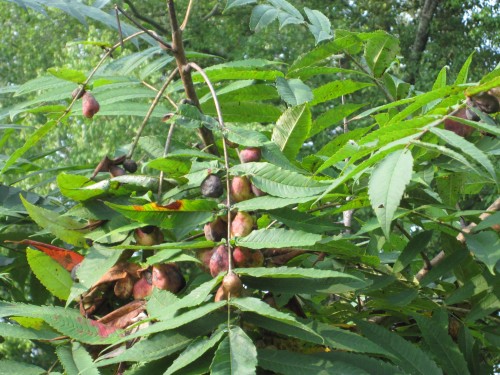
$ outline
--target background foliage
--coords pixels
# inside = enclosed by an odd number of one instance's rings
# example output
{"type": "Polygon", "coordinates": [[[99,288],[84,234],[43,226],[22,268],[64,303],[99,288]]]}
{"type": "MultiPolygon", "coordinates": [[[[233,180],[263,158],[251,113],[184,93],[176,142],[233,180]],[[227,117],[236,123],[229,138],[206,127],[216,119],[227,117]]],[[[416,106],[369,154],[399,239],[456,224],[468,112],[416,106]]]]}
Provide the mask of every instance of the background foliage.
{"type": "MultiPolygon", "coordinates": [[[[187,58],[202,66],[217,92],[225,125],[218,121],[214,100],[199,72],[192,73],[201,112],[185,99],[185,85],[177,77],[170,83],[147,123],[144,119],[157,92],[175,67],[175,58],[146,34],[127,42],[122,48],[113,7],[107,1],[60,3],[31,1],[0,2],[0,12],[7,21],[1,36],[0,177],[0,255],[2,367],[17,372],[111,373],[253,373],[257,370],[288,374],[325,372],[435,374],[493,373],[498,361],[498,262],[500,254],[498,202],[498,114],[478,112],[481,121],[471,121],[458,113],[473,97],[499,86],[498,51],[498,4],[481,1],[441,1],[434,12],[425,51],[417,62],[410,53],[421,10],[421,2],[329,1],[208,1],[195,4],[184,35],[187,58]],[[263,266],[235,268],[245,287],[242,297],[213,302],[224,273],[211,277],[199,267],[202,251],[217,246],[219,242],[202,238],[204,225],[227,213],[226,200],[202,197],[199,186],[209,173],[226,177],[245,176],[266,195],[232,203],[231,209],[250,213],[255,221],[250,234],[230,239],[231,244],[265,256],[263,266]],[[175,262],[188,285],[176,291],[156,290],[147,299],[117,298],[115,269],[136,282],[145,269],[175,262]],[[92,172],[102,158],[128,154],[138,161],[139,172],[113,177],[103,170],[92,180],[92,172]],[[205,146],[194,135],[201,126],[214,132],[220,155],[223,137],[241,146],[229,151],[229,171],[222,157],[199,151],[205,146]],[[102,106],[93,120],[84,118],[78,102],[71,101],[71,92],[84,82],[102,106]],[[163,237],[152,248],[138,242],[136,228],[160,227],[163,237]],[[442,127],[455,114],[453,119],[476,130],[466,139],[442,127]],[[262,149],[262,161],[241,163],[237,155],[247,146],[262,149]],[[167,132],[176,124],[169,154],[163,153],[167,132]],[[88,75],[114,44],[113,53],[93,75],[88,75]],[[142,122],[148,125],[138,138],[138,148],[132,143],[142,122]],[[98,308],[83,315],[77,310],[87,303],[98,308]],[[158,197],[158,176],[166,178],[158,197]],[[412,84],[405,82],[411,75],[418,77],[412,84]]],[[[148,1],[135,5],[127,1],[118,5],[170,43],[170,30],[165,3],[148,1]]],[[[122,15],[121,29],[124,37],[138,30],[122,15]]],[[[189,2],[178,1],[174,3],[181,22],[189,2]]]]}

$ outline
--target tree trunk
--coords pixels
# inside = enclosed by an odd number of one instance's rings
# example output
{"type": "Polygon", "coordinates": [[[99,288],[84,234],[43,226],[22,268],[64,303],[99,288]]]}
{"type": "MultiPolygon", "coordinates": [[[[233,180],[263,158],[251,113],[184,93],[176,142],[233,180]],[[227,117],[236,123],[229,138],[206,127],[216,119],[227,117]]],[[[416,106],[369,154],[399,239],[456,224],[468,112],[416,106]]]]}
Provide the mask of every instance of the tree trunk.
{"type": "Polygon", "coordinates": [[[414,42],[410,52],[409,64],[409,69],[407,81],[412,84],[414,84],[419,71],[420,62],[427,43],[429,38],[430,26],[433,17],[439,0],[425,0],[421,10],[418,27],[414,42]]]}

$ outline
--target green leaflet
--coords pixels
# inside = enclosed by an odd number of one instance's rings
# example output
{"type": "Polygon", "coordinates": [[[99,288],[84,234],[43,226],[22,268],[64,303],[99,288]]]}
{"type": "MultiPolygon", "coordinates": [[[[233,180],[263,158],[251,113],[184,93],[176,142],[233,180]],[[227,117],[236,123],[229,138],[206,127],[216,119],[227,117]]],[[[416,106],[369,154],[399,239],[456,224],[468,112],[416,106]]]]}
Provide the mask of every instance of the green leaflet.
{"type": "Polygon", "coordinates": [[[276,248],[292,247],[311,246],[323,238],[319,235],[298,230],[276,229],[262,229],[260,230],[255,230],[245,237],[237,238],[237,245],[247,247],[253,249],[276,248]]]}
{"type": "Polygon", "coordinates": [[[372,37],[368,39],[365,48],[364,54],[367,64],[370,68],[374,77],[381,77],[386,70],[394,60],[399,52],[399,41],[396,37],[380,31],[372,33],[372,37]]]}
{"type": "Polygon", "coordinates": [[[219,375],[232,374],[251,375],[256,373],[257,361],[257,352],[254,343],[240,327],[236,326],[231,326],[229,328],[227,337],[219,344],[211,365],[211,374],[221,374],[219,375]]]}
{"type": "Polygon", "coordinates": [[[286,198],[293,198],[312,197],[323,192],[326,188],[325,183],[320,182],[295,172],[289,171],[268,163],[260,162],[254,162],[237,165],[231,168],[231,173],[244,174],[251,176],[252,183],[260,189],[271,195],[286,198]]]}
{"type": "Polygon", "coordinates": [[[55,236],[66,242],[76,246],[84,248],[87,247],[84,236],[83,225],[75,220],[65,216],[60,215],[59,213],[42,208],[31,204],[21,196],[21,200],[26,208],[31,218],[40,226],[48,230],[55,236]]]}
{"type": "Polygon", "coordinates": [[[29,248],[27,248],[26,253],[27,259],[31,269],[38,279],[52,294],[60,299],[64,300],[68,299],[73,282],[70,273],[66,270],[58,263],[43,252],[29,248]]]}
{"type": "Polygon", "coordinates": [[[399,366],[406,372],[413,374],[432,375],[430,374],[441,375],[442,371],[437,366],[424,352],[415,345],[405,340],[395,333],[393,333],[380,326],[362,321],[358,321],[357,324],[363,334],[369,339],[377,343],[383,348],[395,356],[395,363],[399,366]]]}
{"type": "Polygon", "coordinates": [[[369,285],[369,281],[361,279],[355,276],[337,271],[299,268],[293,267],[287,267],[265,268],[238,268],[237,271],[244,283],[254,288],[262,290],[269,290],[278,293],[323,293],[327,294],[332,293],[344,293],[350,291],[364,288],[369,285]]]}
{"type": "Polygon", "coordinates": [[[22,362],[18,362],[13,360],[1,359],[0,362],[0,367],[3,374],[12,374],[35,375],[41,375],[46,373],[46,370],[40,367],[30,364],[22,362]]]}
{"type": "Polygon", "coordinates": [[[237,298],[229,300],[230,305],[239,309],[243,311],[255,313],[266,317],[289,325],[307,332],[314,335],[320,336],[310,328],[296,320],[292,315],[285,313],[279,311],[273,308],[266,303],[258,299],[250,297],[244,297],[242,298],[237,298]]]}
{"type": "Polygon", "coordinates": [[[287,80],[279,76],[276,81],[276,86],[279,94],[284,101],[291,106],[295,106],[303,104],[312,100],[313,96],[311,89],[299,79],[291,79],[287,80]]]}
{"type": "Polygon", "coordinates": [[[474,160],[478,163],[483,166],[485,170],[489,173],[492,178],[492,181],[497,181],[496,171],[493,165],[486,155],[478,148],[475,145],[451,131],[434,127],[429,130],[438,136],[446,142],[465,153],[468,157],[474,160]]]}
{"type": "MultiPolygon", "coordinates": [[[[430,319],[415,314],[415,319],[422,334],[425,341],[436,359],[446,371],[447,374],[461,375],[465,375],[469,374],[468,368],[464,358],[457,346],[448,333],[447,327],[442,326],[434,316],[430,319]]],[[[443,312],[444,316],[447,322],[447,314],[443,312]]],[[[438,312],[434,312],[437,318],[438,312]]]]}
{"type": "Polygon", "coordinates": [[[200,357],[218,343],[224,335],[226,333],[222,330],[215,333],[209,338],[200,338],[196,339],[174,360],[172,364],[165,373],[165,375],[169,375],[185,367],[200,357]]]}
{"type": "Polygon", "coordinates": [[[98,369],[91,356],[87,351],[83,345],[78,342],[72,342],[71,352],[73,357],[74,363],[78,370],[78,373],[84,375],[100,375],[100,371],[98,369]]]}
{"type": "Polygon", "coordinates": [[[295,159],[310,131],[312,121],[311,117],[311,113],[307,105],[303,104],[288,109],[280,116],[273,131],[272,141],[276,143],[285,156],[290,160],[295,159]]]}
{"type": "Polygon", "coordinates": [[[410,181],[413,170],[413,158],[410,150],[397,150],[388,156],[374,169],[370,178],[368,192],[372,207],[376,214],[384,234],[389,238],[391,222],[396,211],[403,196],[406,186],[410,181]]]}

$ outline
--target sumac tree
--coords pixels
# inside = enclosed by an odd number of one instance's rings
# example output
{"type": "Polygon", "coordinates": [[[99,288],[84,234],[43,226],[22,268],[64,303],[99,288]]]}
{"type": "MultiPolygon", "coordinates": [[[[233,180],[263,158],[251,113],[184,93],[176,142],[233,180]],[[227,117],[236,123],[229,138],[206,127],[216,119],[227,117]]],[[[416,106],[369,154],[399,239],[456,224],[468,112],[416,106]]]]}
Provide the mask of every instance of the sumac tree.
{"type": "MultiPolygon", "coordinates": [[[[29,171],[52,177],[50,194],[41,195],[9,185],[0,185],[1,255],[0,333],[2,337],[27,339],[51,345],[58,358],[53,367],[68,374],[90,373],[241,374],[264,373],[491,374],[498,361],[499,257],[498,139],[497,104],[491,111],[477,104],[486,95],[497,103],[500,69],[494,69],[478,82],[467,82],[471,56],[452,80],[443,67],[429,92],[417,92],[397,76],[398,39],[382,31],[363,33],[331,29],[330,20],[317,10],[297,8],[283,0],[256,1],[227,1],[227,16],[235,7],[252,5],[250,27],[257,32],[275,22],[301,33],[312,33],[315,43],[288,67],[275,61],[249,58],[206,66],[198,60],[206,56],[185,51],[182,33],[197,5],[191,1],[181,20],[172,1],[167,1],[171,35],[158,35],[142,27],[130,14],[117,6],[116,15],[79,2],[65,3],[62,9],[79,18],[91,17],[118,31],[115,45],[88,42],[104,49],[99,62],[91,72],[60,67],[8,91],[25,100],[1,111],[2,144],[17,133],[24,137],[24,145],[0,160],[3,176],[18,176],[29,171]],[[77,122],[85,130],[122,116],[137,123],[137,133],[121,153],[111,156],[98,139],[84,139],[95,152],[94,167],[38,169],[32,150],[58,128],[77,122]],[[160,137],[143,135],[148,126],[163,129],[160,137]],[[369,108],[359,100],[368,96],[382,103],[369,108]],[[314,141],[319,133],[329,136],[327,143],[319,147],[314,141]],[[177,134],[190,135],[193,144],[177,141],[177,134]],[[25,127],[35,117],[43,120],[34,127],[25,127]],[[467,134],[456,129],[467,125],[467,134]],[[136,50],[125,50],[134,42],[136,50]]],[[[22,362],[0,360],[3,371],[41,373],[47,370],[22,362]]],[[[50,1],[13,1],[41,12],[50,1]]]]}

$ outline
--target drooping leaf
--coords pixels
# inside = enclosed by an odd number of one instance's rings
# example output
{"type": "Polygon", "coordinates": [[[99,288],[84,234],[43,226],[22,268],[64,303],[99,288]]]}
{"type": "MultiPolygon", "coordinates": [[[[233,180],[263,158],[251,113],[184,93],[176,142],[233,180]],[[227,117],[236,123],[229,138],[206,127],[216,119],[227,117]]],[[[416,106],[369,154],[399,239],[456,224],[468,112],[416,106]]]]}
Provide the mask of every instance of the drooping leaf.
{"type": "Polygon", "coordinates": [[[364,88],[373,86],[373,83],[361,82],[354,81],[347,79],[343,80],[333,81],[328,83],[313,90],[313,99],[310,103],[311,107],[312,106],[349,94],[353,93],[364,88]]]}
{"type": "Polygon", "coordinates": [[[25,244],[33,247],[43,252],[48,255],[57,262],[65,269],[68,271],[70,271],[77,265],[81,263],[84,258],[82,255],[74,251],[69,250],[55,246],[36,241],[30,240],[24,240],[17,243],[21,244],[25,244]]]}
{"type": "Polygon", "coordinates": [[[366,43],[364,55],[367,63],[375,77],[380,78],[393,61],[399,52],[399,40],[393,36],[383,32],[374,32],[366,43]]]}
{"type": "Polygon", "coordinates": [[[401,272],[420,252],[424,252],[427,245],[430,241],[432,237],[432,231],[426,231],[418,233],[412,237],[401,253],[393,268],[393,272],[401,272]]]}
{"type": "Polygon", "coordinates": [[[485,168],[491,176],[494,182],[496,180],[496,173],[495,169],[493,165],[486,155],[478,148],[473,144],[464,138],[459,136],[453,132],[443,129],[432,127],[431,132],[435,134],[446,142],[460,150],[464,153],[470,158],[474,160],[485,168]]]}
{"type": "Polygon", "coordinates": [[[240,211],[252,211],[262,209],[267,209],[271,210],[280,208],[296,204],[303,203],[313,200],[309,197],[299,198],[281,198],[265,195],[267,196],[258,197],[240,202],[233,205],[240,211]]]}
{"type": "Polygon", "coordinates": [[[252,183],[260,189],[272,195],[284,198],[297,198],[310,197],[322,193],[325,189],[326,185],[298,173],[283,169],[272,164],[261,162],[254,162],[237,165],[231,168],[231,173],[242,174],[246,174],[251,176],[252,183]]]}
{"type": "MultiPolygon", "coordinates": [[[[436,359],[446,371],[446,374],[465,375],[469,374],[468,368],[462,353],[459,351],[458,347],[449,335],[446,327],[440,325],[438,320],[433,317],[430,319],[416,314],[414,317],[425,341],[429,347],[436,359]]],[[[434,315],[438,315],[436,311],[434,315]]],[[[445,313],[446,321],[447,317],[445,313]]]]}
{"type": "Polygon", "coordinates": [[[21,196],[22,201],[31,218],[40,226],[48,230],[55,236],[66,242],[76,246],[84,248],[87,246],[82,232],[83,226],[82,224],[68,217],[63,216],[56,212],[52,211],[33,205],[27,201],[21,196]]]}
{"type": "Polygon", "coordinates": [[[322,239],[321,235],[306,232],[298,230],[274,229],[261,229],[252,231],[250,234],[244,237],[238,237],[236,241],[237,245],[253,249],[276,248],[311,246],[313,245],[322,239]]]}
{"type": "Polygon", "coordinates": [[[358,374],[384,375],[393,374],[401,374],[401,369],[389,363],[367,356],[339,351],[319,351],[309,354],[293,353],[282,350],[259,349],[258,353],[259,359],[259,363],[263,362],[263,367],[270,370],[275,369],[277,372],[281,365],[286,374],[306,374],[315,373],[322,374],[333,373],[358,374]]]}
{"type": "Polygon", "coordinates": [[[313,10],[306,7],[305,6],[304,10],[310,23],[308,26],[309,29],[315,38],[316,45],[323,41],[333,38],[333,34],[331,30],[331,24],[329,19],[321,12],[317,10],[313,10]]]}
{"type": "Polygon", "coordinates": [[[31,135],[27,139],[23,146],[15,150],[9,157],[0,171],[0,174],[5,172],[10,167],[22,156],[42,139],[48,133],[56,126],[58,122],[53,120],[48,120],[44,125],[39,128],[31,135]]]}
{"type": "Polygon", "coordinates": [[[486,265],[492,274],[495,274],[495,268],[500,259],[500,238],[497,233],[490,231],[486,231],[478,233],[465,235],[467,245],[474,255],[477,258],[486,265]]]}
{"type": "Polygon", "coordinates": [[[322,234],[333,231],[341,231],[344,227],[341,225],[334,223],[333,220],[324,216],[315,216],[292,209],[283,209],[271,210],[267,207],[270,216],[274,219],[286,224],[289,228],[303,231],[311,233],[322,234]]]}
{"type": "Polygon", "coordinates": [[[65,371],[68,375],[79,374],[79,370],[75,363],[73,356],[72,349],[71,345],[59,345],[56,349],[56,355],[59,360],[65,371]]]}
{"type": "Polygon", "coordinates": [[[420,285],[424,286],[450,273],[454,269],[458,267],[466,260],[469,255],[467,251],[462,248],[460,248],[450,254],[447,254],[445,261],[441,262],[434,267],[420,280],[420,285]]]}
{"type": "Polygon", "coordinates": [[[325,43],[302,55],[294,61],[289,69],[290,72],[306,67],[314,65],[326,59],[335,54],[337,54],[344,50],[360,49],[362,46],[362,40],[354,33],[345,33],[339,36],[339,35],[333,40],[325,43]]]}
{"type": "Polygon", "coordinates": [[[66,309],[61,307],[51,306],[38,306],[0,301],[0,316],[5,317],[13,316],[30,317],[38,318],[43,320],[53,328],[62,334],[78,340],[81,342],[91,344],[101,344],[112,343],[117,340],[117,330],[96,321],[82,317],[79,312],[73,309],[66,309]]]}
{"type": "Polygon", "coordinates": [[[276,81],[276,85],[279,95],[288,105],[295,106],[303,104],[312,100],[313,96],[311,89],[299,79],[290,79],[288,80],[282,77],[278,77],[276,81]]]}
{"type": "Polygon", "coordinates": [[[60,173],[57,178],[57,182],[61,193],[69,198],[79,201],[85,201],[106,195],[120,196],[129,195],[134,192],[151,190],[156,191],[158,188],[158,179],[149,176],[129,175],[124,175],[100,181],[96,183],[84,176],[60,173]]]}
{"type": "Polygon", "coordinates": [[[411,178],[413,170],[413,158],[411,152],[407,150],[398,150],[386,157],[374,170],[370,178],[369,187],[368,191],[372,207],[376,214],[384,234],[389,238],[390,232],[390,226],[397,208],[403,196],[405,189],[411,178]]]}
{"type": "Polygon", "coordinates": [[[430,359],[426,354],[413,344],[405,340],[395,333],[389,331],[382,327],[358,320],[357,325],[365,336],[378,344],[396,357],[395,362],[402,369],[406,372],[413,374],[431,375],[430,374],[442,375],[442,371],[438,367],[435,362],[430,359]]]}
{"type": "Polygon", "coordinates": [[[38,375],[45,374],[46,370],[38,366],[24,362],[20,362],[8,359],[0,359],[0,367],[4,374],[13,374],[34,375],[38,375]]]}
{"type": "Polygon", "coordinates": [[[478,301],[474,305],[466,317],[466,322],[475,322],[476,320],[484,318],[486,316],[491,314],[496,311],[500,310],[500,298],[498,298],[498,291],[491,293],[487,293],[478,301]]]}
{"type": "MultiPolygon", "coordinates": [[[[335,107],[324,112],[313,121],[309,135],[311,137],[317,134],[325,129],[334,125],[338,123],[362,107],[366,104],[347,103],[342,105],[335,107]]],[[[365,128],[360,128],[355,130],[365,129],[369,130],[365,128]]]]}
{"type": "MultiPolygon", "coordinates": [[[[237,80],[239,81],[229,83],[222,88],[216,91],[219,103],[242,102],[240,101],[253,102],[257,102],[267,100],[279,99],[279,96],[274,86],[266,83],[257,83],[253,80],[237,80]]],[[[200,98],[200,103],[208,102],[213,100],[211,92],[206,94],[200,98]]]]}
{"type": "Polygon", "coordinates": [[[70,289],[73,282],[72,281],[70,273],[59,264],[44,253],[28,248],[26,252],[28,263],[33,272],[42,284],[55,296],[63,300],[67,299],[70,293],[70,289]]]}
{"type": "Polygon", "coordinates": [[[76,272],[76,275],[78,282],[73,283],[68,300],[68,304],[75,298],[89,289],[117,262],[123,252],[119,250],[112,250],[104,246],[94,243],[89,252],[80,264],[76,272]]]}
{"type": "Polygon", "coordinates": [[[411,142],[413,144],[419,147],[433,151],[439,152],[440,153],[460,162],[472,170],[474,168],[465,157],[451,149],[445,146],[424,142],[416,140],[411,142]]]}
{"type": "Polygon", "coordinates": [[[8,337],[20,339],[37,340],[50,340],[54,339],[59,336],[57,333],[47,327],[36,328],[26,327],[12,323],[8,323],[0,322],[0,329],[3,337],[8,337]]]}
{"type": "Polygon", "coordinates": [[[251,375],[256,373],[257,359],[257,352],[253,342],[241,328],[237,326],[231,326],[228,331],[228,336],[219,344],[211,365],[211,374],[218,374],[222,375],[229,374],[234,374],[251,375]]]}
{"type": "Polygon", "coordinates": [[[304,269],[293,267],[278,267],[274,268],[238,268],[238,273],[246,285],[263,290],[270,290],[279,293],[343,293],[365,287],[370,283],[355,276],[349,274],[336,271],[311,269],[304,269]]]}
{"type": "Polygon", "coordinates": [[[273,130],[272,141],[278,145],[285,156],[290,160],[294,160],[300,149],[304,141],[307,137],[309,133],[311,125],[311,113],[307,105],[303,104],[287,109],[278,120],[273,130]]]}
{"type": "Polygon", "coordinates": [[[237,298],[229,300],[230,305],[243,311],[253,312],[271,319],[273,319],[297,328],[301,329],[314,335],[318,334],[305,325],[296,320],[292,315],[285,313],[279,311],[273,308],[266,303],[258,299],[251,297],[244,297],[242,298],[237,298]]]}
{"type": "MultiPolygon", "coordinates": [[[[267,70],[263,68],[271,64],[276,64],[276,62],[270,62],[266,60],[254,60],[250,61],[236,61],[212,66],[204,70],[213,83],[224,80],[238,80],[245,79],[269,81],[275,81],[277,77],[283,77],[284,75],[280,70],[267,70]]],[[[202,77],[199,73],[193,73],[193,82],[202,82],[204,81],[202,77]]]]}
{"type": "Polygon", "coordinates": [[[225,334],[224,330],[220,330],[208,338],[199,338],[195,340],[174,360],[172,364],[167,370],[164,375],[172,374],[188,365],[195,360],[199,358],[205,353],[217,344],[225,334]]]}
{"type": "Polygon", "coordinates": [[[116,357],[100,359],[95,363],[100,367],[109,365],[114,363],[127,362],[147,362],[156,360],[183,350],[188,345],[192,342],[193,338],[173,331],[168,331],[164,332],[161,332],[149,338],[142,340],[116,357]]]}
{"type": "Polygon", "coordinates": [[[75,82],[75,83],[80,84],[84,83],[86,79],[86,75],[82,72],[77,70],[65,68],[49,68],[47,71],[54,76],[61,79],[68,81],[75,82]]]}
{"type": "Polygon", "coordinates": [[[119,212],[123,215],[133,220],[148,224],[170,229],[183,227],[187,228],[202,224],[209,220],[212,215],[217,209],[217,202],[210,200],[178,200],[166,205],[159,205],[156,203],[152,203],[140,206],[140,205],[127,206],[119,205],[107,202],[106,204],[113,209],[119,212]]]}
{"type": "Polygon", "coordinates": [[[173,178],[177,177],[181,177],[189,172],[191,165],[190,161],[180,160],[174,157],[168,157],[166,158],[162,158],[153,160],[148,163],[148,167],[159,170],[165,172],[166,176],[172,177],[173,178]]]}
{"type": "MultiPolygon", "coordinates": [[[[265,123],[273,123],[278,119],[281,113],[280,109],[276,105],[258,102],[240,101],[242,102],[224,102],[220,103],[222,113],[225,121],[229,122],[240,123],[258,122],[265,123]]],[[[211,102],[207,102],[201,106],[203,111],[208,115],[216,117],[217,113],[215,107],[211,102]]]]}
{"type": "Polygon", "coordinates": [[[100,375],[100,372],[96,366],[91,356],[87,351],[83,345],[77,342],[72,342],[72,354],[74,362],[78,370],[78,373],[84,375],[100,375]]]}
{"type": "Polygon", "coordinates": [[[272,6],[265,4],[261,5],[257,5],[252,11],[250,21],[250,28],[256,32],[257,32],[266,27],[278,18],[279,10],[272,6]]]}
{"type": "Polygon", "coordinates": [[[254,130],[235,126],[227,123],[226,127],[228,130],[226,134],[227,138],[231,141],[243,146],[252,147],[259,147],[263,146],[267,143],[269,143],[269,140],[266,136],[259,132],[254,130]]]}
{"type": "Polygon", "coordinates": [[[258,1],[254,0],[228,0],[225,8],[224,11],[226,11],[231,8],[235,7],[239,7],[244,5],[253,4],[254,4],[258,1]]]}

